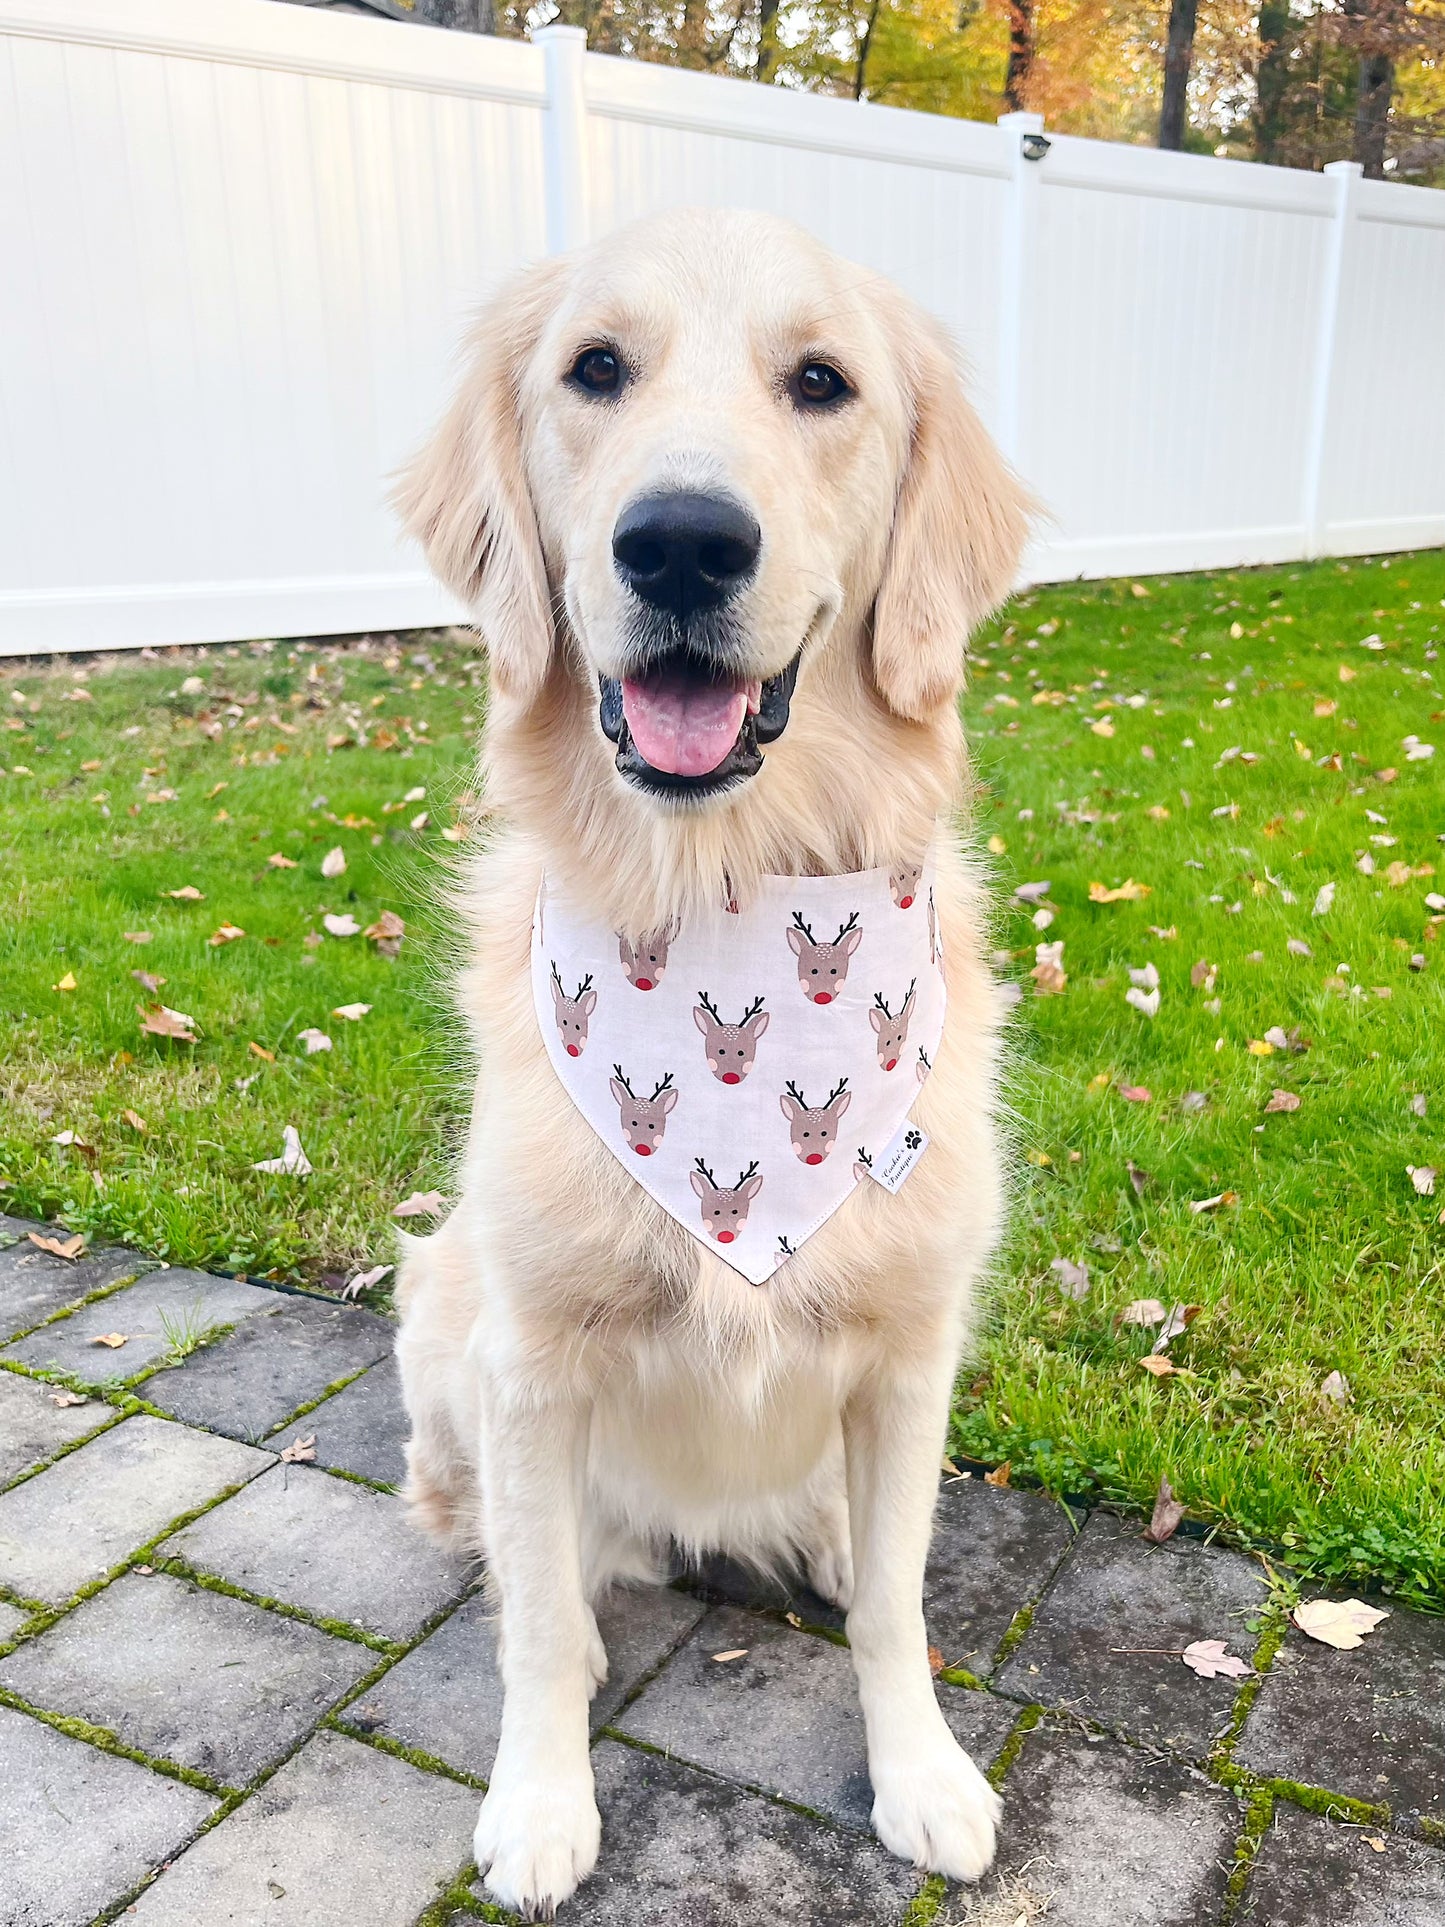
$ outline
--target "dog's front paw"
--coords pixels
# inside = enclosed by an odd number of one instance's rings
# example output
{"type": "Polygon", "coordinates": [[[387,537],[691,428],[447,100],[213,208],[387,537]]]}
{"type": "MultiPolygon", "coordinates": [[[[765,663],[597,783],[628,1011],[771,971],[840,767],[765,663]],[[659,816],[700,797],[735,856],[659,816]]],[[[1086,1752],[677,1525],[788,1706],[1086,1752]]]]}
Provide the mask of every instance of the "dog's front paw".
{"type": "Polygon", "coordinates": [[[1001,1810],[1001,1800],[972,1761],[946,1733],[936,1744],[925,1746],[912,1758],[870,1766],[875,1793],[872,1821],[879,1838],[891,1852],[916,1866],[957,1880],[978,1880],[994,1858],[996,1829],[1001,1810]]]}
{"type": "Polygon", "coordinates": [[[481,1808],[474,1837],[474,1857],[491,1896],[527,1921],[549,1921],[596,1865],[600,1842],[600,1820],[589,1766],[585,1774],[560,1780],[554,1776],[495,1773],[481,1808]]]}

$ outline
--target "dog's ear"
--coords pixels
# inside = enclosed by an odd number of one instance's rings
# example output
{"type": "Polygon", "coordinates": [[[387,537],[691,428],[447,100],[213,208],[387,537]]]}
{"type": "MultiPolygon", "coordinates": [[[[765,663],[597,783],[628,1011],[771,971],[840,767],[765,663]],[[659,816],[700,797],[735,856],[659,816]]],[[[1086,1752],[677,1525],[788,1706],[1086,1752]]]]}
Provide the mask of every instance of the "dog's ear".
{"type": "Polygon", "coordinates": [[[1012,587],[1035,506],[967,401],[952,350],[941,328],[908,303],[896,335],[913,405],[911,441],[874,612],[873,659],[875,682],[891,710],[917,722],[956,698],[961,682],[968,634],[1002,601],[1012,587]]]}
{"type": "Polygon", "coordinates": [[[422,544],[434,573],[471,610],[487,649],[497,689],[526,703],[536,696],[545,680],[553,649],[551,602],[540,538],[524,471],[520,415],[520,390],[524,369],[559,290],[562,263],[550,262],[529,271],[500,292],[481,313],[465,345],[463,378],[436,433],[401,474],[391,499],[407,529],[422,544]]]}

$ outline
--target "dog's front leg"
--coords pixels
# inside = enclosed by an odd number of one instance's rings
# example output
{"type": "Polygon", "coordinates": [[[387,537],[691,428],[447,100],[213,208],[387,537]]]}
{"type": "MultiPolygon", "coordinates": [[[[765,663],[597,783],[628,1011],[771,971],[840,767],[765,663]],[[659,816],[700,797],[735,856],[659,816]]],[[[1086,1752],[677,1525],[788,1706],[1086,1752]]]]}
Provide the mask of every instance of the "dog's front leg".
{"type": "Polygon", "coordinates": [[[865,1717],[875,1830],[889,1850],[923,1868],[961,1879],[977,1879],[992,1861],[999,1799],[953,1737],[939,1709],[929,1665],[922,1606],[922,1588],[951,1389],[951,1350],[944,1344],[941,1363],[920,1369],[886,1358],[849,1399],[843,1414],[855,1586],[847,1623],[865,1717]]]}
{"type": "Polygon", "coordinates": [[[475,1859],[494,1898],[529,1920],[548,1920],[595,1865],[601,1833],[588,1746],[588,1700],[593,1678],[595,1622],[583,1594],[579,1523],[587,1444],[588,1412],[569,1400],[493,1383],[484,1398],[482,1463],[486,1535],[491,1569],[500,1591],[501,1628],[500,1655],[504,1703],[500,1742],[475,1833],[475,1859]]]}

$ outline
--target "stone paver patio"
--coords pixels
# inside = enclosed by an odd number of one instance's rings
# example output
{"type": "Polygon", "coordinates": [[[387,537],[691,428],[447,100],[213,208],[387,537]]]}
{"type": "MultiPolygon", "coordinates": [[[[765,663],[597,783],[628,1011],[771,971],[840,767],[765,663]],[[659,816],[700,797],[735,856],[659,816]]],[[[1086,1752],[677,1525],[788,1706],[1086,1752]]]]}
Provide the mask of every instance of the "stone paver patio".
{"type": "MultiPolygon", "coordinates": [[[[364,1310],[101,1250],[73,1264],[39,1251],[15,1219],[0,1219],[0,1927],[68,1927],[132,1919],[151,1927],[446,1927],[506,1918],[486,1901],[468,1858],[477,1803],[493,1760],[500,1712],[493,1625],[476,1574],[414,1533],[395,1494],[404,1426],[387,1322],[364,1310]],[[283,1446],[314,1434],[315,1463],[282,1461],[283,1446]]],[[[599,1614],[612,1671],[592,1710],[604,1846],[598,1872],[560,1918],[595,1927],[1034,1927],[1445,1927],[1445,1622],[1396,1609],[1357,1653],[1335,1653],[1280,1628],[1259,1563],[1187,1537],[1149,1548],[1137,1522],[992,1487],[973,1477],[945,1483],[924,1606],[943,1662],[937,1690],[950,1726],[1005,1793],[998,1866],[977,1892],[948,1888],[891,1859],[872,1837],[861,1718],[836,1613],[810,1594],[760,1587],[721,1563],[671,1589],[615,1597],[599,1614]],[[1261,1680],[1202,1680],[1176,1657],[1201,1637],[1272,1654],[1261,1680]]]]}

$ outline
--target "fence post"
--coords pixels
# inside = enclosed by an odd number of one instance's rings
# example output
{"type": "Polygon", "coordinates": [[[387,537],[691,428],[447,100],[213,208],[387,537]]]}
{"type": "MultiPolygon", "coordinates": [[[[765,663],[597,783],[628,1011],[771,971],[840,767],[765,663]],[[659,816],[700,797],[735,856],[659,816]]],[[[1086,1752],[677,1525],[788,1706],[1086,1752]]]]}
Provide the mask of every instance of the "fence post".
{"type": "Polygon", "coordinates": [[[551,253],[564,252],[583,244],[587,238],[588,218],[585,84],[583,62],[586,49],[586,31],[580,28],[555,24],[536,29],[530,37],[543,51],[546,100],[543,137],[547,246],[551,253]]]}
{"type": "Polygon", "coordinates": [[[1018,466],[1022,455],[1022,397],[1025,366],[1024,339],[1032,264],[1039,159],[1026,158],[1025,141],[1035,144],[1043,137],[1044,119],[1037,113],[1019,111],[1000,116],[996,124],[1003,134],[1008,172],[1008,192],[1004,209],[998,290],[998,378],[997,439],[1007,458],[1018,466]]]}
{"type": "Polygon", "coordinates": [[[1322,502],[1323,471],[1327,447],[1328,419],[1337,355],[1339,316],[1350,232],[1355,216],[1357,182],[1364,176],[1361,164],[1350,160],[1328,163],[1323,172],[1334,184],[1334,199],[1318,322],[1303,483],[1303,519],[1306,557],[1315,558],[1324,552],[1325,529],[1322,502]]]}

